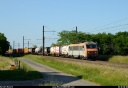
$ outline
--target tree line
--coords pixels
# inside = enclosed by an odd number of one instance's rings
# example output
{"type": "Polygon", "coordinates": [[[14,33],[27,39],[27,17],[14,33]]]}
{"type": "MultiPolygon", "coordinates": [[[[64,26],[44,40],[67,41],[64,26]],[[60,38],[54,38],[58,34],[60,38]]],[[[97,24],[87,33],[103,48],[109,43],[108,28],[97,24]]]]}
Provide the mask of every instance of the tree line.
{"type": "MultiPolygon", "coordinates": [[[[114,34],[110,33],[104,33],[106,32],[96,34],[92,34],[83,32],[80,31],[76,33],[76,31],[75,30],[69,31],[64,30],[58,33],[59,39],[58,39],[56,44],[52,44],[51,46],[58,45],[62,46],[67,45],[74,43],[79,43],[88,42],[92,41],[97,43],[98,48],[100,56],[101,55],[128,55],[128,32],[124,31],[126,32],[118,32],[114,34]]],[[[0,54],[4,55],[5,53],[9,48],[10,44],[7,40],[7,39],[2,32],[1,34],[0,32],[0,54]]]]}
{"type": "Polygon", "coordinates": [[[70,44],[75,43],[79,43],[88,42],[92,41],[97,43],[98,48],[100,56],[101,55],[128,55],[128,32],[124,31],[126,32],[119,32],[114,34],[110,33],[104,33],[106,32],[96,34],[92,34],[83,32],[80,31],[76,33],[76,31],[72,30],[73,31],[68,31],[64,30],[58,33],[59,39],[58,39],[56,44],[52,44],[52,46],[55,45],[59,45],[61,46],[70,44]]]}

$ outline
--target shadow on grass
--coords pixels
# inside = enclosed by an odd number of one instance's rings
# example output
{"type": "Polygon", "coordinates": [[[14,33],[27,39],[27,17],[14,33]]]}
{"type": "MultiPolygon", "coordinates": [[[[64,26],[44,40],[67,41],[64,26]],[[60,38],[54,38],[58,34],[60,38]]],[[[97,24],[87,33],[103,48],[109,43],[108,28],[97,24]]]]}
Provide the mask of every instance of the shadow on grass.
{"type": "Polygon", "coordinates": [[[11,81],[11,80],[15,81],[18,80],[16,81],[25,80],[31,80],[36,79],[43,78],[42,74],[36,71],[26,71],[22,69],[18,69],[16,70],[0,70],[0,75],[1,73],[0,77],[0,81],[11,81]]]}
{"type": "MultiPolygon", "coordinates": [[[[0,74],[4,74],[4,76],[0,76],[0,85],[3,85],[3,83],[5,87],[5,85],[18,86],[59,86],[67,84],[71,84],[69,83],[73,84],[69,86],[76,86],[74,85],[78,86],[76,85],[80,86],[80,84],[76,84],[76,81],[79,80],[81,80],[79,79],[83,77],[81,76],[76,76],[78,77],[64,75],[57,72],[41,72],[43,75],[44,76],[43,79],[40,77],[39,76],[35,78],[33,78],[37,80],[33,80],[32,77],[33,76],[35,76],[30,74],[35,73],[34,71],[31,71],[27,73],[22,72],[15,70],[7,70],[5,71],[0,71],[0,74]]],[[[87,84],[90,85],[95,85],[93,84],[87,84]]],[[[87,85],[86,83],[85,85],[87,85]]]]}
{"type": "Polygon", "coordinates": [[[13,53],[11,54],[6,54],[3,56],[7,57],[11,57],[9,58],[14,57],[21,57],[25,55],[26,54],[17,54],[13,53]]]}
{"type": "Polygon", "coordinates": [[[97,58],[97,60],[104,61],[108,61],[112,56],[113,55],[99,55],[97,58]]]}

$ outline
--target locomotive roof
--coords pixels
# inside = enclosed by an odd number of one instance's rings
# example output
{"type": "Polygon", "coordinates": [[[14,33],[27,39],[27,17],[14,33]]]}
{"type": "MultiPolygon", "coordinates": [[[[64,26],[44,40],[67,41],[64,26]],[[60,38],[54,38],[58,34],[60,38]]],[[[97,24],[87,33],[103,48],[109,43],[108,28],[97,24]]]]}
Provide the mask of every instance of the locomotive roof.
{"type": "Polygon", "coordinates": [[[75,45],[82,45],[87,44],[85,45],[92,44],[98,44],[94,42],[83,42],[85,43],[81,43],[71,44],[68,46],[72,45],[70,46],[75,45]]]}

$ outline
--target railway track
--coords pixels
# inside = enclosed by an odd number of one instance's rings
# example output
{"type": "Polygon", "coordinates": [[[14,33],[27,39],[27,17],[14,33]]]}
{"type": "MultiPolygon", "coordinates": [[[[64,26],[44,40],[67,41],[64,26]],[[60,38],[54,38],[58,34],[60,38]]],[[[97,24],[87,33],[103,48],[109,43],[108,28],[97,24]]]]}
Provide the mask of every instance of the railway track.
{"type": "Polygon", "coordinates": [[[42,57],[47,57],[48,59],[48,57],[56,59],[66,60],[74,62],[72,61],[76,62],[87,63],[93,64],[102,65],[110,66],[114,67],[127,69],[128,68],[128,64],[121,63],[111,62],[104,61],[96,60],[97,61],[85,60],[78,59],[68,58],[58,57],[48,56],[44,56],[42,57]]]}

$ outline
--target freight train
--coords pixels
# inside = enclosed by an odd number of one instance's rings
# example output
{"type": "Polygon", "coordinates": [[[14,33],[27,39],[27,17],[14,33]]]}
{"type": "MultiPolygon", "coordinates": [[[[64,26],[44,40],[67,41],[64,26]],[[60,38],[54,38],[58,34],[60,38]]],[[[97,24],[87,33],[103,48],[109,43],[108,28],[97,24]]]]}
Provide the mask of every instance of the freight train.
{"type": "MultiPolygon", "coordinates": [[[[86,59],[96,60],[96,59],[98,56],[98,52],[97,43],[93,42],[85,42],[83,43],[71,44],[63,46],[57,46],[45,47],[44,50],[44,55],[52,56],[65,57],[73,58],[86,59]]],[[[40,55],[38,54],[42,55],[43,53],[43,49],[41,48],[31,48],[27,49],[29,48],[24,48],[24,54],[33,54],[40,55]]],[[[23,53],[23,49],[16,49],[18,50],[13,50],[14,53],[23,53]]],[[[13,51],[9,50],[8,53],[11,51],[12,54],[12,52],[13,51]]]]}

